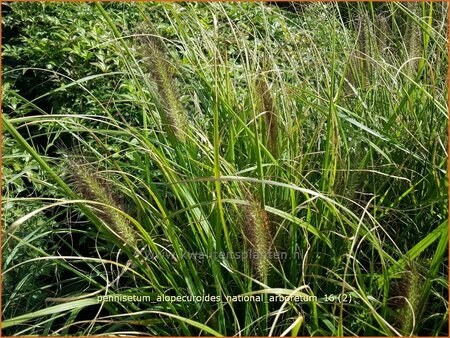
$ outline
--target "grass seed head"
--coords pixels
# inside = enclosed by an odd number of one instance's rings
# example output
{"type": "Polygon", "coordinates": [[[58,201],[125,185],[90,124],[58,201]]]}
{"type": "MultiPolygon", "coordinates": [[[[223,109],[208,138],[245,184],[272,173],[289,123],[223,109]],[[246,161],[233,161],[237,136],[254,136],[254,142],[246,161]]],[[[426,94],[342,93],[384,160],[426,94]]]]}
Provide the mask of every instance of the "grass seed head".
{"type": "Polygon", "coordinates": [[[148,64],[152,78],[156,84],[158,93],[164,109],[161,115],[162,121],[167,127],[167,132],[181,142],[185,141],[185,135],[182,129],[186,127],[187,119],[183,111],[175,85],[173,77],[175,72],[173,65],[168,61],[164,52],[164,47],[160,40],[154,37],[148,37],[142,39],[145,53],[148,57],[148,64]]]}
{"type": "Polygon", "coordinates": [[[388,18],[383,14],[377,14],[375,18],[376,22],[377,32],[377,37],[378,49],[380,53],[381,54],[385,54],[389,44],[388,38],[386,37],[390,36],[390,28],[388,22],[388,18]]]}
{"type": "Polygon", "coordinates": [[[403,303],[400,309],[400,314],[401,332],[405,335],[410,335],[412,330],[416,328],[418,323],[418,315],[421,309],[420,303],[422,286],[423,286],[423,280],[417,268],[411,265],[410,264],[409,270],[405,272],[405,276],[403,277],[402,284],[401,288],[403,292],[403,296],[409,301],[403,303]],[[415,328],[414,327],[414,322],[415,324],[415,328]]]}
{"type": "Polygon", "coordinates": [[[96,205],[94,212],[97,216],[100,219],[112,229],[128,245],[134,246],[136,242],[136,233],[129,220],[120,213],[108,206],[124,211],[124,207],[119,198],[116,197],[110,183],[101,177],[93,170],[92,166],[82,160],[71,158],[68,165],[69,171],[74,184],[79,195],[84,199],[102,203],[102,205],[96,205]]]}
{"type": "Polygon", "coordinates": [[[265,112],[265,121],[267,144],[268,148],[272,155],[277,156],[278,148],[278,119],[275,103],[271,92],[267,83],[266,79],[260,76],[257,82],[257,92],[260,104],[261,111],[265,112]]]}
{"type": "Polygon", "coordinates": [[[370,75],[371,67],[369,61],[369,56],[372,55],[372,30],[371,21],[366,11],[360,17],[360,30],[361,30],[359,42],[361,54],[362,71],[366,79],[370,75]]]}
{"type": "Polygon", "coordinates": [[[248,194],[247,198],[250,202],[250,206],[245,206],[244,215],[245,219],[243,228],[246,239],[249,246],[249,254],[253,265],[259,278],[262,278],[267,275],[270,268],[270,257],[272,250],[272,237],[270,232],[269,219],[266,211],[262,209],[259,202],[252,196],[248,194]]]}
{"type": "MultiPolygon", "coordinates": [[[[407,20],[405,34],[405,38],[407,49],[407,53],[408,59],[416,58],[420,56],[422,52],[422,48],[421,39],[422,41],[421,31],[420,27],[417,25],[413,17],[409,16],[407,20]]],[[[420,9],[416,3],[406,3],[407,8],[412,11],[414,17],[419,18],[421,17],[420,9]]],[[[417,73],[418,61],[419,60],[415,59],[410,61],[408,65],[408,69],[411,74],[417,73]]]]}

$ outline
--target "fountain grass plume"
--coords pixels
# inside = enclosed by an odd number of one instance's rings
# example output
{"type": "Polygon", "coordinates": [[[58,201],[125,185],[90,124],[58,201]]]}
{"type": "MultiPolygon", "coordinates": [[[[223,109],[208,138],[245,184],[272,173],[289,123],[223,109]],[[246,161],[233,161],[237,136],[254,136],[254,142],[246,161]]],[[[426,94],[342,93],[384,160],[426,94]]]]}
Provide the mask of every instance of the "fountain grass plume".
{"type": "Polygon", "coordinates": [[[260,203],[255,197],[248,193],[246,197],[250,204],[251,205],[245,206],[244,213],[244,222],[243,227],[244,233],[249,249],[249,256],[256,273],[259,278],[264,278],[268,274],[270,267],[270,258],[272,250],[272,237],[271,235],[269,218],[266,211],[262,208],[260,203]]]}
{"type": "Polygon", "coordinates": [[[265,124],[267,145],[269,150],[273,156],[277,156],[278,150],[278,118],[276,110],[276,106],[274,100],[266,79],[261,75],[257,81],[257,92],[259,100],[260,110],[265,112],[265,124]]]}
{"type": "Polygon", "coordinates": [[[163,110],[160,114],[163,123],[170,138],[174,139],[179,142],[185,142],[185,134],[183,130],[186,126],[187,120],[182,108],[173,78],[175,71],[174,67],[167,59],[164,46],[159,38],[152,36],[147,36],[141,39],[143,45],[143,50],[147,57],[149,70],[153,80],[157,87],[157,92],[160,98],[163,110]]]}
{"type": "Polygon", "coordinates": [[[82,159],[73,156],[68,159],[68,169],[74,185],[78,194],[84,199],[101,203],[95,207],[94,212],[100,220],[112,229],[114,233],[122,239],[126,245],[135,246],[137,239],[137,234],[129,220],[113,208],[124,211],[124,206],[121,200],[115,193],[111,183],[100,176],[93,168],[93,167],[82,159]]]}

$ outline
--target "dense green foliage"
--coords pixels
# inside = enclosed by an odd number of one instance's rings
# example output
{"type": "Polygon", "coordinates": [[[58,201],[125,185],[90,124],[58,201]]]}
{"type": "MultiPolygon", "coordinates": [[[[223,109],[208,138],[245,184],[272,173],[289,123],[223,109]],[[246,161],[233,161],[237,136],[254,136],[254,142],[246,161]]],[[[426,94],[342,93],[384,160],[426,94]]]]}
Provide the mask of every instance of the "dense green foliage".
{"type": "Polygon", "coordinates": [[[397,4],[312,3],[293,6],[294,13],[263,3],[115,3],[101,4],[9,3],[3,6],[2,101],[2,306],[4,335],[285,335],[298,336],[371,335],[448,335],[448,290],[447,67],[447,3],[397,4]],[[208,296],[218,297],[217,301],[168,301],[161,296],[208,296]],[[226,296],[261,296],[259,301],[228,300],[226,296]],[[272,300],[273,295],[296,296],[303,299],[272,300]]]}

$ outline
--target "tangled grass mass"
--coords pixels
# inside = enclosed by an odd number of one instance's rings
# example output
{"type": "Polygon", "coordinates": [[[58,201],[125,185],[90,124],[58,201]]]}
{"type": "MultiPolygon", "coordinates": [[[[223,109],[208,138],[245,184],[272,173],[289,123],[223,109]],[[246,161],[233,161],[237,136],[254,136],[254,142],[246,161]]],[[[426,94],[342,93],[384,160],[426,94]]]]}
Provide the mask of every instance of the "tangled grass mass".
{"type": "Polygon", "coordinates": [[[448,336],[448,105],[448,2],[285,3],[255,2],[225,3],[159,3],[155,2],[61,3],[3,3],[2,7],[2,329],[5,336],[397,336],[448,336]]]}

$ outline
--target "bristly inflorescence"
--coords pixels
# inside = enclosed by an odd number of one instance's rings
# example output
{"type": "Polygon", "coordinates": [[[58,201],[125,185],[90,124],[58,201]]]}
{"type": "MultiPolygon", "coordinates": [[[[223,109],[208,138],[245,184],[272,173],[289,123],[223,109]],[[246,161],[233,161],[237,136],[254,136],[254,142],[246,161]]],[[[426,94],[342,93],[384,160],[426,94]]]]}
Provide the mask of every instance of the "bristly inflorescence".
{"type": "Polygon", "coordinates": [[[135,246],[137,239],[137,234],[129,220],[123,215],[115,209],[120,210],[124,212],[124,206],[120,199],[115,195],[110,183],[94,171],[93,166],[81,159],[73,157],[68,160],[68,169],[74,185],[78,194],[84,199],[101,203],[94,206],[94,212],[98,218],[102,221],[118,236],[128,245],[135,246]]]}
{"type": "Polygon", "coordinates": [[[266,79],[260,76],[257,81],[257,91],[259,98],[260,108],[265,114],[265,124],[266,130],[267,144],[268,148],[272,155],[277,156],[278,148],[278,117],[275,108],[276,107],[274,99],[267,83],[266,79]]]}
{"type": "Polygon", "coordinates": [[[417,325],[420,309],[421,289],[422,291],[423,282],[422,278],[417,268],[413,266],[405,273],[404,281],[405,287],[405,293],[404,295],[408,301],[402,307],[400,311],[401,321],[401,330],[402,334],[406,335],[410,335],[412,330],[414,330],[417,325]],[[415,322],[415,327],[413,326],[415,322]]]}
{"type": "Polygon", "coordinates": [[[391,297],[389,301],[391,308],[396,309],[398,313],[396,320],[396,325],[399,329],[402,335],[408,336],[416,331],[421,311],[424,305],[421,302],[421,295],[424,281],[417,267],[412,263],[408,263],[406,269],[401,278],[391,280],[391,297]]]}
{"type": "Polygon", "coordinates": [[[406,3],[405,6],[411,11],[412,15],[408,17],[406,25],[405,34],[404,38],[406,43],[408,57],[411,61],[409,60],[408,69],[412,75],[418,70],[418,60],[417,58],[421,56],[422,50],[422,36],[420,26],[416,24],[415,20],[416,20],[422,16],[420,9],[417,3],[406,3]]]}
{"type": "Polygon", "coordinates": [[[152,36],[148,36],[142,39],[144,53],[147,55],[148,64],[151,76],[157,87],[157,91],[164,109],[161,113],[161,121],[165,124],[167,133],[172,137],[181,142],[185,141],[185,134],[183,130],[186,127],[187,119],[183,111],[175,85],[173,77],[175,72],[172,64],[167,59],[164,46],[158,38],[152,36]]]}
{"type": "Polygon", "coordinates": [[[272,249],[272,239],[269,220],[267,213],[261,206],[258,200],[249,194],[248,193],[247,199],[250,203],[250,205],[244,207],[244,223],[243,228],[247,243],[249,246],[249,255],[258,277],[263,278],[268,274],[270,267],[270,260],[272,249]]]}

